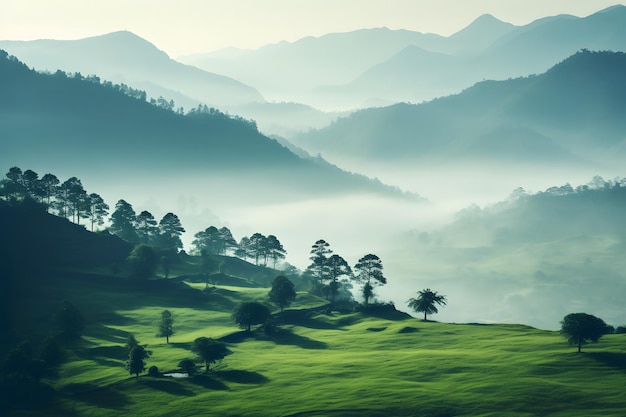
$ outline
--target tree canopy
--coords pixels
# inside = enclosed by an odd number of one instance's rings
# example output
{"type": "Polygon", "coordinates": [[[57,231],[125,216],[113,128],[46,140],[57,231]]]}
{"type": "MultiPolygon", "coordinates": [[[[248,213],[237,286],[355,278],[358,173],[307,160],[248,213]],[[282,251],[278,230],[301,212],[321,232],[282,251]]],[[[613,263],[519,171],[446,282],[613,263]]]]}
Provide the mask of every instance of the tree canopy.
{"type": "Polygon", "coordinates": [[[415,312],[424,312],[424,321],[427,321],[427,314],[434,314],[438,313],[437,305],[446,305],[447,301],[445,295],[440,295],[435,291],[433,291],[428,288],[427,289],[419,291],[417,298],[412,298],[408,300],[408,304],[415,312]]]}
{"type": "Polygon", "coordinates": [[[373,295],[374,287],[386,284],[387,280],[382,271],[383,267],[382,262],[379,257],[373,254],[368,254],[358,260],[357,264],[355,265],[355,269],[357,272],[355,279],[359,282],[363,284],[362,292],[366,306],[368,305],[368,301],[373,295]]]}
{"type": "Polygon", "coordinates": [[[166,343],[169,344],[169,337],[174,334],[173,324],[174,320],[172,313],[168,310],[164,310],[161,314],[161,319],[159,323],[159,330],[158,337],[166,337],[166,343]]]}
{"type": "Polygon", "coordinates": [[[190,350],[198,355],[198,359],[203,361],[205,365],[205,372],[208,372],[210,365],[222,359],[232,353],[224,343],[207,337],[200,337],[195,339],[190,350]]]}
{"type": "Polygon", "coordinates": [[[593,342],[597,342],[603,335],[607,333],[607,325],[603,320],[592,315],[584,313],[572,313],[565,316],[561,323],[561,334],[568,339],[568,343],[577,345],[579,353],[581,352],[581,346],[589,341],[593,342]]]}
{"type": "Polygon", "coordinates": [[[151,353],[144,348],[143,346],[139,345],[131,349],[128,359],[125,366],[131,375],[134,374],[136,375],[137,382],[139,378],[139,373],[143,372],[146,368],[146,364],[145,360],[150,357],[151,353]]]}
{"type": "Polygon", "coordinates": [[[265,324],[271,316],[270,310],[264,305],[258,302],[243,302],[237,306],[232,315],[233,320],[242,328],[250,331],[252,325],[265,324]]]}
{"type": "Polygon", "coordinates": [[[272,282],[271,289],[268,294],[271,301],[277,305],[280,309],[281,313],[283,312],[285,307],[289,306],[296,297],[296,293],[294,283],[285,276],[283,275],[278,275],[272,282]]]}

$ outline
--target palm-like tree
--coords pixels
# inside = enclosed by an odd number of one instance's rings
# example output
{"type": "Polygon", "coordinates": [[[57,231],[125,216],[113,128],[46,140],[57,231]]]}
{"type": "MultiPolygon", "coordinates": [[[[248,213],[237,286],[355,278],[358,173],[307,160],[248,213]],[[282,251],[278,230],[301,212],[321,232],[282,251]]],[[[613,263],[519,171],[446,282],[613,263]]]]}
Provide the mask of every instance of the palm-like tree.
{"type": "Polygon", "coordinates": [[[424,312],[424,321],[427,321],[427,314],[435,314],[438,312],[437,305],[446,305],[446,298],[444,295],[440,295],[435,291],[433,291],[428,288],[418,292],[418,297],[408,300],[408,305],[417,312],[424,312]]]}

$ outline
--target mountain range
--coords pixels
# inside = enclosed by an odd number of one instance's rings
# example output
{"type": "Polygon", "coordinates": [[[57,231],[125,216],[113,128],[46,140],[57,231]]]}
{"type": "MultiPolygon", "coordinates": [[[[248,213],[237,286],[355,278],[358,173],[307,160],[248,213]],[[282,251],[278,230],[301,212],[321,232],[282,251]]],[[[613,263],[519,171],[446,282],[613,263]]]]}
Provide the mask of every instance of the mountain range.
{"type": "Polygon", "coordinates": [[[501,21],[490,15],[481,16],[466,28],[448,37],[409,31],[381,28],[326,35],[318,38],[305,38],[293,43],[283,42],[252,51],[225,54],[220,52],[183,57],[179,59],[207,70],[230,76],[255,86],[267,97],[306,103],[324,109],[353,109],[406,101],[416,103],[457,92],[484,79],[504,79],[543,72],[580,49],[626,51],[626,5],[608,8],[583,18],[565,15],[544,18],[519,27],[501,21]]]}
{"type": "Polygon", "coordinates": [[[301,131],[321,128],[353,109],[389,105],[400,102],[418,103],[459,92],[477,82],[485,80],[500,80],[540,73],[582,49],[626,51],[626,6],[614,6],[582,18],[566,15],[547,17],[518,27],[489,15],[482,15],[465,28],[448,37],[411,31],[376,28],[304,38],[294,42],[283,42],[252,50],[230,49],[181,57],[176,61],[148,41],[126,31],[77,40],[0,41],[0,47],[37,70],[75,72],[85,75],[95,74],[103,79],[145,90],[153,98],[163,97],[188,110],[202,104],[257,121],[259,128],[265,133],[290,137],[301,131]]]}
{"type": "Polygon", "coordinates": [[[75,40],[0,41],[0,47],[38,71],[54,72],[59,69],[68,72],[78,72],[85,76],[93,74],[115,83],[124,83],[144,90],[155,99],[162,96],[168,100],[173,99],[177,104],[189,109],[201,103],[214,107],[223,107],[245,103],[265,101],[261,94],[254,88],[228,77],[206,72],[195,67],[177,62],[149,42],[128,31],[121,31],[99,36],[75,40]]]}
{"type": "Polygon", "coordinates": [[[446,163],[474,161],[506,161],[560,163],[619,163],[626,150],[626,120],[623,116],[626,109],[626,54],[621,52],[601,52],[581,51],[559,63],[543,74],[501,81],[486,81],[478,83],[458,94],[419,104],[402,103],[387,107],[361,110],[337,121],[327,128],[302,134],[293,138],[293,142],[311,152],[320,153],[334,161],[359,160],[364,163],[375,161],[387,163],[446,163]]]}
{"type": "Polygon", "coordinates": [[[2,128],[2,149],[0,164],[7,167],[17,165],[71,176],[80,171],[126,182],[138,175],[156,181],[193,175],[194,178],[217,176],[225,182],[232,181],[245,188],[262,187],[265,193],[274,187],[282,191],[281,198],[295,192],[299,195],[355,190],[396,194],[397,190],[361,176],[344,172],[319,158],[301,158],[274,140],[260,134],[254,123],[207,108],[184,115],[149,103],[140,97],[131,97],[121,91],[119,86],[101,83],[98,79],[59,72],[45,75],[32,70],[18,60],[3,52],[0,56],[0,89],[3,93],[0,103],[0,124],[2,128]]]}

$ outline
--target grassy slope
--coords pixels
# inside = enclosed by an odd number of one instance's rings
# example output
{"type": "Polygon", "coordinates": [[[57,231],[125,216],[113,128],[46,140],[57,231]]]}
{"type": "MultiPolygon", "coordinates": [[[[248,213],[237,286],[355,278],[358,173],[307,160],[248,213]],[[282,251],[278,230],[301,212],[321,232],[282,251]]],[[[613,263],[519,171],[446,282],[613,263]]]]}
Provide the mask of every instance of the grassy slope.
{"type": "MultiPolygon", "coordinates": [[[[400,317],[392,319],[367,317],[357,314],[329,316],[313,313],[304,316],[293,313],[283,317],[279,332],[271,337],[258,333],[248,338],[230,337],[232,354],[210,373],[191,380],[156,379],[145,376],[137,383],[124,370],[125,350],[122,346],[130,331],[154,353],[147,365],[157,365],[160,370],[173,370],[181,359],[191,356],[189,345],[198,336],[220,337],[237,332],[230,320],[231,307],[240,300],[266,300],[267,289],[218,286],[206,296],[183,284],[155,281],[142,290],[129,288],[124,292],[108,291],[92,282],[91,287],[99,294],[93,303],[93,294],[75,286],[66,294],[85,310],[90,323],[82,340],[75,346],[69,362],[60,368],[58,378],[47,380],[60,394],[54,406],[50,404],[39,415],[66,415],[70,411],[83,416],[132,415],[160,416],[229,415],[279,416],[290,415],[310,416],[329,415],[514,416],[619,416],[626,407],[623,388],[626,379],[626,336],[606,335],[599,344],[586,347],[586,353],[578,354],[556,333],[515,325],[459,325],[435,323],[400,317]],[[176,332],[169,345],[155,335],[159,313],[166,307],[174,313],[176,332]]],[[[292,309],[319,305],[324,302],[300,293],[292,309]]],[[[201,289],[205,284],[190,284],[201,289]]]]}

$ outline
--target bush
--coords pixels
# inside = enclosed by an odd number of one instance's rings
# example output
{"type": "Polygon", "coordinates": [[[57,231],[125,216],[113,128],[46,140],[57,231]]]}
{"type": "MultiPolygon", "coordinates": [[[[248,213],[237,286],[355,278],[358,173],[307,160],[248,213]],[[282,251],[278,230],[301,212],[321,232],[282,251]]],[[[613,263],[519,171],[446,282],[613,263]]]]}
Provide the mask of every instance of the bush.
{"type": "Polygon", "coordinates": [[[626,333],[626,326],[619,326],[615,329],[615,333],[618,334],[622,334],[626,333]]]}
{"type": "Polygon", "coordinates": [[[150,366],[148,370],[148,375],[151,377],[160,377],[161,375],[159,371],[157,366],[153,365],[154,366],[150,366]]]}

